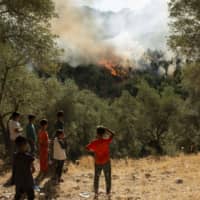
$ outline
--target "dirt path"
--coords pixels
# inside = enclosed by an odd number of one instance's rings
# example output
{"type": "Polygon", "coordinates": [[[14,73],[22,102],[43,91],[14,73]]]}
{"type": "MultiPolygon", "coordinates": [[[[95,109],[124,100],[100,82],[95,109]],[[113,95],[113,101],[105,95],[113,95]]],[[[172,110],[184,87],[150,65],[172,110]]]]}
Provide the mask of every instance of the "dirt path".
{"type": "MultiPolygon", "coordinates": [[[[152,158],[137,160],[120,160],[111,162],[113,170],[112,175],[113,188],[112,195],[113,200],[200,200],[200,155],[193,155],[191,156],[181,156],[174,158],[163,157],[159,161],[152,158]]],[[[74,165],[70,164],[68,172],[63,175],[65,181],[58,186],[55,186],[49,178],[45,178],[40,185],[42,189],[40,193],[45,193],[45,197],[41,194],[40,195],[40,199],[75,200],[87,199],[89,200],[93,199],[92,187],[93,181],[93,162],[91,158],[83,158],[78,165],[74,165]],[[81,197],[80,195],[84,196],[86,197],[81,197]]],[[[0,199],[13,199],[14,187],[6,188],[2,186],[9,177],[9,173],[6,173],[0,177],[0,199]]],[[[104,182],[104,178],[102,175],[100,182],[100,195],[99,199],[102,200],[106,199],[104,189],[105,187],[104,182]]],[[[37,199],[39,199],[39,193],[36,192],[37,199]]]]}

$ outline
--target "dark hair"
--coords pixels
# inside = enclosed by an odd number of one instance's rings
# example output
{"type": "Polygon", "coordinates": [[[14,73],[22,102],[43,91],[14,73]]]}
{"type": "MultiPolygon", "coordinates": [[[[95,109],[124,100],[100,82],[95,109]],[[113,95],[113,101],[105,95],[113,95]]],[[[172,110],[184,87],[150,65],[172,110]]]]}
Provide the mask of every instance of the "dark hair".
{"type": "Polygon", "coordinates": [[[13,112],[12,115],[12,119],[15,119],[20,116],[20,113],[16,112],[13,112]]]}
{"type": "Polygon", "coordinates": [[[15,141],[16,146],[19,148],[24,145],[28,143],[27,139],[26,138],[22,136],[18,136],[15,141]]]}
{"type": "Polygon", "coordinates": [[[46,119],[42,119],[40,122],[40,126],[42,127],[48,124],[48,120],[46,119]]]}
{"type": "Polygon", "coordinates": [[[57,117],[63,117],[64,115],[64,111],[58,111],[57,113],[57,117]]]}
{"type": "Polygon", "coordinates": [[[105,128],[101,126],[98,126],[97,129],[97,134],[103,136],[101,135],[105,134],[105,128]]]}
{"type": "Polygon", "coordinates": [[[62,129],[58,129],[56,132],[56,137],[61,136],[59,135],[63,134],[63,130],[62,129]]]}
{"type": "Polygon", "coordinates": [[[32,114],[29,114],[28,117],[29,121],[30,121],[36,118],[36,116],[32,114]]]}

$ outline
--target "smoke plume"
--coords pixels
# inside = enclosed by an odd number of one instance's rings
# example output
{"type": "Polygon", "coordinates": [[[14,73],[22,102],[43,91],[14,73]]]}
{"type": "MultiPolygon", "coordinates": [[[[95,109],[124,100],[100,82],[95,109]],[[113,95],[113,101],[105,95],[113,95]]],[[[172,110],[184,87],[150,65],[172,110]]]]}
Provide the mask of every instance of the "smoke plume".
{"type": "Polygon", "coordinates": [[[58,42],[59,46],[64,49],[64,53],[63,57],[64,61],[69,62],[72,66],[76,66],[80,64],[92,64],[90,63],[97,64],[102,59],[106,59],[110,56],[119,59],[120,56],[116,53],[114,48],[110,45],[109,45],[101,39],[101,31],[96,25],[91,16],[86,16],[86,12],[83,12],[82,8],[74,5],[71,0],[55,0],[56,10],[58,14],[58,18],[52,22],[52,28],[53,32],[59,36],[58,42]]]}

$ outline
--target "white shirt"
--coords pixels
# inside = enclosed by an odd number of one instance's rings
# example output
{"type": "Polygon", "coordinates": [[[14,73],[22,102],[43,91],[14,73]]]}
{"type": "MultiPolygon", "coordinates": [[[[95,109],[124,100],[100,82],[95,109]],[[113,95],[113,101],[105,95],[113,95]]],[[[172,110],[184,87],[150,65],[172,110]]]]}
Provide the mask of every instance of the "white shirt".
{"type": "Polygon", "coordinates": [[[65,149],[62,148],[57,138],[54,139],[53,150],[53,158],[56,160],[66,160],[66,154],[65,149]]]}
{"type": "Polygon", "coordinates": [[[8,124],[10,139],[10,140],[15,141],[16,138],[21,135],[21,133],[16,131],[16,129],[21,129],[21,126],[19,122],[18,121],[10,120],[8,124]]]}

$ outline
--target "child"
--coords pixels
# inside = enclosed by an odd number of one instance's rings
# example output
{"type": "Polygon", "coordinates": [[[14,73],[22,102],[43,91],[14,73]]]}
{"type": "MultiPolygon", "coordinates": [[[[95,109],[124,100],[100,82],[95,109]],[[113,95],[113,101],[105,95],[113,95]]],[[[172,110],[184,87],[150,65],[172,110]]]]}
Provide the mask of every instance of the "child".
{"type": "Polygon", "coordinates": [[[98,197],[98,194],[99,180],[102,169],[103,170],[106,182],[106,192],[108,196],[109,197],[110,197],[111,187],[111,170],[110,153],[109,146],[111,142],[114,135],[114,133],[110,130],[107,128],[100,126],[98,127],[97,128],[97,139],[88,144],[86,148],[90,151],[94,153],[95,157],[95,168],[94,185],[95,199],[99,198],[98,197]],[[106,133],[109,133],[109,137],[110,138],[106,139],[104,137],[106,133]]]}
{"type": "Polygon", "coordinates": [[[60,129],[64,131],[64,112],[62,111],[58,111],[57,114],[57,120],[55,124],[55,130],[56,130],[60,129]]]}
{"type": "Polygon", "coordinates": [[[31,150],[31,154],[33,154],[34,155],[36,150],[36,146],[37,140],[36,131],[34,123],[36,117],[35,116],[31,114],[31,115],[28,116],[28,120],[29,122],[27,126],[26,127],[26,134],[31,150]]]}
{"type": "MultiPolygon", "coordinates": [[[[20,117],[21,117],[20,113],[16,112],[14,112],[11,117],[11,118],[8,123],[8,127],[10,140],[10,160],[12,164],[13,167],[13,160],[14,152],[15,152],[17,148],[15,142],[16,138],[20,136],[21,136],[23,130],[21,126],[19,120],[20,122],[20,117]]],[[[10,179],[7,184],[8,185],[13,185],[14,183],[14,170],[12,167],[12,174],[10,179]]]]}
{"type": "Polygon", "coordinates": [[[63,180],[61,179],[63,167],[64,166],[64,162],[66,159],[66,144],[63,130],[59,129],[56,132],[56,136],[54,140],[53,147],[53,158],[55,159],[56,171],[56,183],[63,182],[63,180]]]}
{"type": "Polygon", "coordinates": [[[18,151],[14,156],[13,167],[15,172],[14,175],[14,183],[16,187],[15,200],[20,200],[22,196],[24,193],[28,196],[28,200],[33,200],[34,198],[34,191],[33,186],[34,188],[34,183],[32,174],[35,170],[33,163],[34,159],[28,152],[27,154],[28,146],[28,142],[25,137],[19,136],[18,137],[15,142],[17,147],[18,151]]]}
{"type": "Polygon", "coordinates": [[[47,129],[48,125],[48,121],[45,119],[44,119],[40,121],[41,130],[40,130],[38,135],[39,145],[39,151],[40,167],[40,171],[42,174],[46,174],[48,170],[48,149],[49,139],[47,129]]]}
{"type": "Polygon", "coordinates": [[[20,117],[21,117],[20,113],[16,112],[15,111],[12,115],[12,116],[8,123],[9,132],[10,140],[11,157],[11,162],[12,160],[14,151],[16,150],[15,145],[15,141],[17,137],[21,135],[23,130],[21,126],[19,120],[20,122],[20,117]]]}

